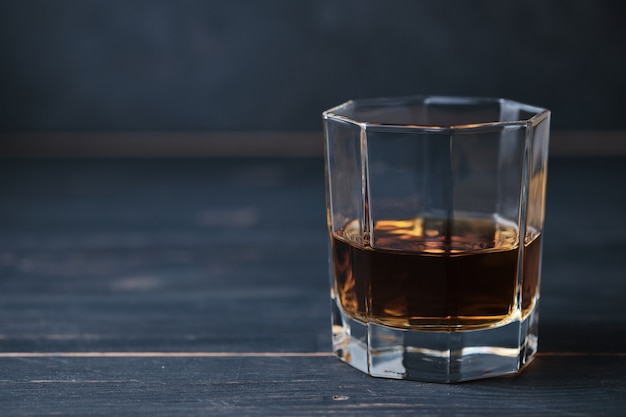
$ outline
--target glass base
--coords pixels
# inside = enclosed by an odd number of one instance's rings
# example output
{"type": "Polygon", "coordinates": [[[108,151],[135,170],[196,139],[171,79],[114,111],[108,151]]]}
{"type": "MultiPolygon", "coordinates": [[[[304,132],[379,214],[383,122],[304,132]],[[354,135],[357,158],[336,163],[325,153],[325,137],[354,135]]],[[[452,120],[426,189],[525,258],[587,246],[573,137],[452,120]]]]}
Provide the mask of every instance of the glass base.
{"type": "Polygon", "coordinates": [[[486,329],[462,331],[423,331],[391,328],[373,323],[365,323],[352,319],[343,313],[337,303],[333,299],[333,351],[340,359],[357,369],[372,376],[378,377],[448,383],[517,374],[532,360],[537,350],[537,332],[538,314],[537,303],[528,315],[523,319],[513,321],[501,326],[486,329]]]}

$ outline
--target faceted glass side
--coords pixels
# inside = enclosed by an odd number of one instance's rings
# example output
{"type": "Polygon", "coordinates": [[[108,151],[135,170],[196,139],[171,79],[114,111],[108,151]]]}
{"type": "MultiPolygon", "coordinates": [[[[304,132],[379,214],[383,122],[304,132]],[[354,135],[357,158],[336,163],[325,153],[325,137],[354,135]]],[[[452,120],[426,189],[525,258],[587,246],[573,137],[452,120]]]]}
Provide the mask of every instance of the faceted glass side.
{"type": "Polygon", "coordinates": [[[346,268],[345,261],[338,258],[334,253],[335,242],[332,237],[342,232],[350,223],[353,236],[358,237],[363,235],[364,216],[363,187],[364,170],[360,126],[346,121],[330,118],[324,120],[325,132],[325,146],[327,218],[329,230],[329,269],[331,293],[333,344],[335,353],[342,359],[364,372],[368,372],[367,361],[367,338],[365,320],[365,281],[355,281],[351,274],[345,273],[346,268]],[[360,321],[353,319],[359,317],[360,321]]]}
{"type": "Polygon", "coordinates": [[[528,323],[528,328],[525,334],[522,334],[525,349],[522,359],[523,364],[532,359],[538,348],[538,319],[541,275],[543,231],[545,212],[545,202],[547,178],[547,167],[550,115],[548,114],[543,118],[539,119],[536,123],[529,126],[528,142],[527,181],[527,197],[526,224],[524,240],[525,253],[522,268],[521,299],[522,315],[528,323]]]}
{"type": "Polygon", "coordinates": [[[327,119],[325,123],[326,151],[327,196],[329,224],[334,232],[346,225],[349,221],[357,220],[359,227],[362,223],[363,212],[362,189],[363,167],[361,149],[361,131],[359,126],[339,120],[327,119]]]}

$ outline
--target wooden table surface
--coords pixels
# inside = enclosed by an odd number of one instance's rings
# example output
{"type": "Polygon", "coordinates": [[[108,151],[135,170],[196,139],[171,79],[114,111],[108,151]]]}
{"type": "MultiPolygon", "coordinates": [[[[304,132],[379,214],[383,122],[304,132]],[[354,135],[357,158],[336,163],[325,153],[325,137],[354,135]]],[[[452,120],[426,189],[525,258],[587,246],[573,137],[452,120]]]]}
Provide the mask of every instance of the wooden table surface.
{"type": "Polygon", "coordinates": [[[550,160],[540,327],[540,355],[521,376],[450,385],[378,379],[364,375],[331,356],[323,177],[323,162],[320,158],[246,159],[5,159],[0,161],[0,416],[62,415],[125,416],[147,415],[296,416],[327,415],[364,416],[551,416],[626,416],[626,228],[625,157],[563,157],[550,160]]]}

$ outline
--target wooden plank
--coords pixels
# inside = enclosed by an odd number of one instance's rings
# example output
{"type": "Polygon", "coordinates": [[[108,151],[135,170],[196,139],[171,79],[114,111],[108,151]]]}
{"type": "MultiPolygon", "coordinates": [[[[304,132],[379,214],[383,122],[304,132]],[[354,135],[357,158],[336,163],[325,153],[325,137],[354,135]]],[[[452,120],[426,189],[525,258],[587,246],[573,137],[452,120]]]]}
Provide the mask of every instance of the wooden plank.
{"type": "MultiPolygon", "coordinates": [[[[101,351],[209,351],[327,352],[330,348],[322,160],[249,160],[10,161],[0,165],[0,227],[0,352],[101,351]]],[[[540,343],[542,352],[626,352],[626,306],[621,300],[626,284],[623,278],[626,225],[617,221],[626,205],[624,193],[618,193],[626,168],[623,158],[577,159],[553,159],[550,172],[541,310],[540,343]]]]}
{"type": "Polygon", "coordinates": [[[0,284],[0,351],[108,350],[278,350],[301,351],[330,350],[328,287],[322,161],[293,161],[53,161],[4,163],[0,168],[2,179],[0,193],[6,197],[2,206],[0,249],[2,280],[0,284]],[[303,210],[290,210],[295,201],[303,210]]]}
{"type": "Polygon", "coordinates": [[[450,385],[379,379],[369,377],[330,357],[234,357],[217,358],[0,358],[3,375],[0,379],[0,408],[5,415],[19,416],[32,415],[149,415],[153,416],[206,414],[225,416],[303,416],[326,415],[359,416],[367,415],[388,416],[408,415],[433,416],[563,416],[623,416],[626,411],[626,358],[622,357],[540,357],[521,376],[450,385]]]}
{"type": "Polygon", "coordinates": [[[623,191],[623,180],[626,176],[626,161],[622,158],[561,158],[550,161],[548,181],[542,286],[540,337],[541,349],[548,351],[576,351],[581,352],[626,351],[626,306],[622,300],[626,287],[624,276],[626,269],[626,224],[622,219],[626,205],[626,195],[623,191]]]}
{"type": "Polygon", "coordinates": [[[551,132],[549,153],[554,156],[611,156],[626,155],[626,131],[604,130],[557,130],[551,132]]]}
{"type": "Polygon", "coordinates": [[[626,285],[623,274],[626,269],[626,223],[621,222],[626,196],[621,190],[626,170],[625,158],[552,158],[550,166],[540,325],[540,357],[521,377],[452,385],[425,384],[369,378],[331,357],[322,159],[253,159],[3,160],[0,170],[0,415],[162,415],[207,413],[221,415],[446,415],[622,415],[626,414],[626,305],[622,300],[626,285]]]}
{"type": "Polygon", "coordinates": [[[307,131],[285,132],[119,132],[0,132],[0,157],[43,157],[47,158],[70,157],[108,158],[121,157],[125,158],[182,157],[192,158],[203,157],[316,157],[323,155],[323,140],[320,115],[320,130],[312,132],[307,131]]]}
{"type": "MultiPolygon", "coordinates": [[[[229,157],[323,157],[323,135],[321,127],[319,131],[236,132],[190,132],[186,131],[172,132],[163,131],[145,132],[0,132],[0,157],[77,158],[161,158],[182,157],[186,158],[229,157]]],[[[584,131],[556,130],[551,132],[550,153],[555,156],[605,156],[626,155],[626,131],[616,130],[594,130],[584,131]]]]}

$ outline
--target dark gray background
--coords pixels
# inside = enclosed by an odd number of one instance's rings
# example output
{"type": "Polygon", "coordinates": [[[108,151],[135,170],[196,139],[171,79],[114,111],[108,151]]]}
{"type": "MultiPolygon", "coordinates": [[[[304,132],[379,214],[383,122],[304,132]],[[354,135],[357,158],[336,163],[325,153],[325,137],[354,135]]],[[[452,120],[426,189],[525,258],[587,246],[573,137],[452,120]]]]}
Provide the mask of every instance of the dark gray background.
{"type": "Polygon", "coordinates": [[[626,72],[624,8],[619,1],[585,1],[581,0],[479,1],[451,0],[435,1],[283,0],[175,1],[153,0],[1,0],[0,5],[0,131],[49,130],[321,130],[320,111],[351,98],[421,93],[434,94],[504,96],[553,109],[553,127],[571,129],[620,129],[623,118],[626,72]]]}

